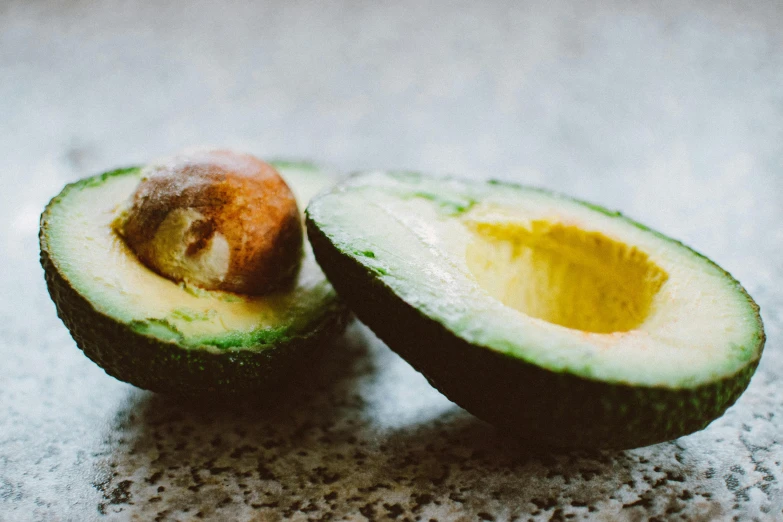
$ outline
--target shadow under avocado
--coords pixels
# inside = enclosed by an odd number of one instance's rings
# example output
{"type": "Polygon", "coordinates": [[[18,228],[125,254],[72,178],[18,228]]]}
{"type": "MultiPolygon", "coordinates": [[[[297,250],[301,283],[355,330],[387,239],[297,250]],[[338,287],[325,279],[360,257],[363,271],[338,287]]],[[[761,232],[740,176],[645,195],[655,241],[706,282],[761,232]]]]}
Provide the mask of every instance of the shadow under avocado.
{"type": "Polygon", "coordinates": [[[389,518],[401,508],[424,515],[444,502],[489,513],[503,505],[515,505],[523,514],[566,493],[586,504],[599,501],[621,486],[628,472],[616,473],[615,460],[625,458],[622,453],[554,452],[521,444],[445,400],[423,378],[356,321],[326,355],[287,387],[284,396],[234,402],[196,402],[134,390],[118,411],[106,437],[106,458],[95,485],[104,496],[98,512],[110,513],[128,510],[153,518],[163,511],[205,516],[246,518],[249,512],[287,517],[329,508],[333,519],[363,511],[378,519],[389,518]],[[397,507],[384,508],[388,496],[408,499],[397,507]],[[386,414],[399,417],[395,423],[387,422],[386,414]],[[600,488],[590,481],[603,476],[600,488]]]}

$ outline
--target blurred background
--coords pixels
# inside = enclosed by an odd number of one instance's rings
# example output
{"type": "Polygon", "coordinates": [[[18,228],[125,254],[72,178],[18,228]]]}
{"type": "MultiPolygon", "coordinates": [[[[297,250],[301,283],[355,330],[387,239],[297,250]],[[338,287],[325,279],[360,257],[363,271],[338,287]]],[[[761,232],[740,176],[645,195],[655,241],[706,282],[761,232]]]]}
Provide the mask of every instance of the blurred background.
{"type": "MultiPolygon", "coordinates": [[[[120,166],[136,164],[192,146],[227,146],[269,158],[311,159],[344,171],[375,168],[422,170],[471,177],[496,177],[551,188],[619,210],[696,248],[737,276],[761,305],[769,340],[759,373],[740,404],[709,430],[674,444],[601,457],[561,457],[555,476],[544,474],[539,464],[520,464],[509,473],[488,428],[473,424],[404,363],[358,326],[354,338],[373,368],[349,378],[343,391],[363,398],[331,421],[343,422],[357,415],[365,421],[351,436],[367,441],[368,466],[382,481],[395,447],[437,444],[426,455],[457,446],[476,473],[456,472],[443,484],[415,486],[441,502],[442,518],[489,509],[498,520],[529,514],[547,518],[560,508],[560,515],[649,518],[679,505],[688,520],[783,516],[780,392],[774,383],[783,377],[780,334],[783,317],[783,36],[783,3],[771,1],[607,1],[363,2],[261,2],[5,1],[0,2],[0,199],[3,301],[0,315],[0,519],[86,519],[104,514],[122,517],[143,511],[130,500],[152,488],[145,480],[157,469],[154,456],[143,457],[160,423],[187,426],[206,437],[218,429],[198,415],[178,417],[177,408],[109,378],[77,351],[48,298],[37,258],[38,217],[44,205],[66,182],[120,166]],[[438,418],[445,432],[395,445],[395,435],[438,418]],[[576,469],[588,458],[598,477],[589,488],[576,469]],[[685,479],[653,486],[668,465],[685,479]],[[492,467],[471,456],[477,445],[491,453],[492,467]],[[450,498],[449,486],[469,488],[461,503],[450,498]],[[483,482],[503,485],[493,497],[483,482]],[[625,498],[609,498],[627,484],[625,498]],[[580,500],[561,509],[566,497],[580,500]],[[127,421],[141,410],[142,422],[127,421]],[[542,507],[534,499],[556,499],[542,507]]],[[[186,478],[182,479],[156,509],[176,513],[175,495],[187,495],[186,478]]],[[[347,491],[368,485],[348,477],[338,484],[347,491]]],[[[308,448],[316,465],[328,450],[318,445],[308,448]]],[[[229,418],[247,431],[255,429],[253,421],[229,418]]],[[[341,509],[346,516],[359,509],[347,502],[341,509]]],[[[376,517],[393,515],[378,506],[376,517]]],[[[193,465],[193,453],[180,457],[193,465]]]]}
{"type": "Polygon", "coordinates": [[[684,219],[697,206],[708,224],[731,208],[763,213],[777,205],[783,136],[783,37],[780,30],[783,8],[779,2],[608,2],[584,3],[561,0],[492,2],[396,2],[389,6],[366,2],[166,2],[3,2],[0,8],[0,115],[3,174],[13,180],[13,190],[3,191],[3,207],[13,212],[18,239],[34,234],[40,208],[65,182],[120,165],[135,164],[191,146],[212,145],[233,147],[268,157],[308,158],[344,169],[397,168],[508,178],[565,191],[615,208],[634,209],[635,216],[709,251],[713,242],[731,242],[762,217],[752,214],[726,231],[684,219]],[[749,183],[770,200],[749,202],[749,183]]]}

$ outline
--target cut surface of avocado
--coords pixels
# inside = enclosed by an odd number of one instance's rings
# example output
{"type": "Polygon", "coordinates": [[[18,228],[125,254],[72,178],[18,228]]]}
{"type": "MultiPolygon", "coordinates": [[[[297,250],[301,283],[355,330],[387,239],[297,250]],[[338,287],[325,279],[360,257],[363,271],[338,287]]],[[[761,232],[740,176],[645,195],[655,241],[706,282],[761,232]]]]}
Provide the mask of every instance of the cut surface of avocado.
{"type": "Polygon", "coordinates": [[[693,432],[721,414],[743,391],[761,355],[765,336],[756,304],[728,273],[684,245],[606,209],[540,190],[497,182],[476,182],[434,178],[412,173],[375,172],[353,177],[314,200],[307,209],[309,235],[318,260],[335,287],[362,319],[448,396],[485,420],[512,427],[526,438],[558,446],[637,446],[693,432]],[[384,317],[381,307],[408,323],[389,326],[394,317],[384,317]]]}
{"type": "MultiPolygon", "coordinates": [[[[40,237],[42,260],[50,290],[59,312],[85,352],[116,377],[150,389],[194,394],[200,387],[220,391],[264,386],[264,381],[277,380],[277,376],[242,374],[236,367],[243,366],[274,370],[274,361],[290,359],[275,352],[282,350],[297,352],[305,345],[323,344],[344,325],[347,312],[316,263],[310,249],[306,248],[299,275],[290,288],[261,296],[249,296],[226,292],[205,290],[185,283],[177,283],[157,274],[142,264],[112,226],[141,180],[142,168],[128,168],[85,179],[69,185],[52,200],[42,216],[40,237]],[[174,362],[168,367],[170,386],[165,384],[166,376],[157,376],[153,385],[138,376],[145,370],[141,344],[170,354],[174,362]],[[116,357],[107,351],[125,352],[122,357],[137,357],[117,370],[113,361],[116,357]],[[177,381],[192,380],[181,387],[177,381]],[[125,368],[129,363],[139,368],[125,368]]],[[[334,178],[309,164],[282,163],[275,166],[291,188],[303,209],[309,199],[334,178]]],[[[158,371],[153,367],[146,370],[153,375],[158,371]]]]}

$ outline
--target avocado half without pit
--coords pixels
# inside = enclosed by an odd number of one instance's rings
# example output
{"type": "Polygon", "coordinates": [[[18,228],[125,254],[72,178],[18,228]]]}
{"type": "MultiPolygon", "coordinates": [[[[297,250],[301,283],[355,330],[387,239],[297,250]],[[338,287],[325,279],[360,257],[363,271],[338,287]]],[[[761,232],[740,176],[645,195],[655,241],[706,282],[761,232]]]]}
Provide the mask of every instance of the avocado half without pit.
{"type": "Polygon", "coordinates": [[[314,199],[306,210],[308,236],[317,259],[337,291],[362,320],[445,395],[475,415],[531,443],[555,447],[631,448],[669,440],[701,429],[728,409],[746,388],[760,358],[765,339],[758,306],[731,275],[691,249],[614,212],[548,192],[500,182],[478,182],[434,178],[418,174],[373,172],[352,177],[314,199]]]}
{"type": "Polygon", "coordinates": [[[265,163],[252,156],[225,151],[200,151],[187,153],[144,167],[121,169],[78,181],[65,187],[48,205],[41,217],[40,238],[41,260],[50,294],[78,346],[110,375],[140,387],[159,392],[193,396],[265,394],[278,391],[298,367],[319,355],[345,326],[348,312],[319,268],[303,238],[302,209],[313,195],[331,182],[333,177],[306,163],[265,163]]]}

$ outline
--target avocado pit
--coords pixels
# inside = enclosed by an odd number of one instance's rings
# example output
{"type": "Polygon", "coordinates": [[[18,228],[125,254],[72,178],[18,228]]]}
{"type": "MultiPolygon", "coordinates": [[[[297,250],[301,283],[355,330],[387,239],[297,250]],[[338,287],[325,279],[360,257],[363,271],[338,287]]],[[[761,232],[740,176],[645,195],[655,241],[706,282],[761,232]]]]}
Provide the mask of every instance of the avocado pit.
{"type": "Polygon", "coordinates": [[[253,156],[222,150],[193,152],[179,155],[146,168],[141,181],[126,209],[114,224],[115,229],[143,264],[162,276],[177,282],[183,281],[208,290],[219,290],[251,295],[263,294],[283,287],[296,276],[301,262],[303,243],[302,224],[295,197],[275,168],[253,156]]]}

